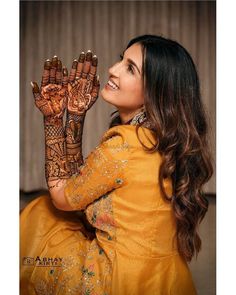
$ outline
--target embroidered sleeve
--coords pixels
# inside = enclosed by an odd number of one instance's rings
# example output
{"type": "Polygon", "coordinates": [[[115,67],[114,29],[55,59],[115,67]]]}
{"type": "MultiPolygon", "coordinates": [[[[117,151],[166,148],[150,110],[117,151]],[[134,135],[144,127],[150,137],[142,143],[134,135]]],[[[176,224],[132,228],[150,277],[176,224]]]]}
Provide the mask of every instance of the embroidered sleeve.
{"type": "Polygon", "coordinates": [[[128,161],[129,149],[129,145],[124,140],[121,136],[117,135],[108,139],[103,142],[91,152],[85,160],[84,164],[82,165],[78,174],[73,176],[67,180],[64,193],[65,193],[65,197],[70,206],[76,210],[82,210],[95,200],[108,192],[120,187],[125,184],[124,171],[128,161]]]}

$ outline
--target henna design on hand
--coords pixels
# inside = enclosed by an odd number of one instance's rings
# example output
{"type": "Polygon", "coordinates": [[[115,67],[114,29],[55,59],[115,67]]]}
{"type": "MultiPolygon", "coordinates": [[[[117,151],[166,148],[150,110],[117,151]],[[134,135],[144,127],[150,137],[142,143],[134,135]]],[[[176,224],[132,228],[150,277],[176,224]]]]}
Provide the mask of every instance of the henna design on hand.
{"type": "Polygon", "coordinates": [[[49,59],[47,60],[46,61],[44,65],[44,69],[42,77],[41,86],[42,87],[46,86],[49,82],[49,78],[51,65],[51,61],[49,59]]]}
{"type": "Polygon", "coordinates": [[[80,78],[82,73],[84,63],[85,59],[85,53],[83,52],[82,51],[79,57],[77,68],[76,73],[76,80],[80,78]]]}
{"type": "Polygon", "coordinates": [[[72,64],[72,68],[70,72],[69,81],[69,82],[73,82],[75,80],[77,65],[78,63],[76,59],[75,59],[72,64]]]}
{"type": "Polygon", "coordinates": [[[62,65],[60,60],[55,56],[54,56],[51,63],[50,59],[45,61],[44,68],[42,79],[41,88],[40,90],[36,82],[31,82],[33,90],[33,94],[35,99],[35,104],[44,115],[45,116],[56,116],[59,118],[63,117],[67,102],[68,90],[67,91],[68,77],[68,73],[66,69],[64,69],[62,74],[62,65]],[[55,80],[54,84],[50,83],[55,80]]]}
{"type": "Polygon", "coordinates": [[[94,81],[95,76],[96,74],[98,62],[96,55],[95,54],[92,58],[92,62],[91,66],[90,71],[88,74],[88,80],[94,81]]]}
{"type": "Polygon", "coordinates": [[[68,85],[68,109],[69,113],[73,114],[82,115],[94,104],[97,99],[100,86],[98,77],[96,75],[98,61],[96,55],[92,56],[92,52],[89,50],[85,56],[83,51],[80,55],[78,63],[76,59],[73,63],[68,85]]]}
{"type": "Polygon", "coordinates": [[[52,59],[51,67],[50,69],[50,73],[49,80],[51,84],[54,84],[56,81],[56,73],[58,64],[58,60],[57,56],[54,56],[52,59]]]}
{"type": "Polygon", "coordinates": [[[58,60],[56,72],[56,82],[57,84],[61,84],[62,82],[62,64],[60,60],[58,60]]]}

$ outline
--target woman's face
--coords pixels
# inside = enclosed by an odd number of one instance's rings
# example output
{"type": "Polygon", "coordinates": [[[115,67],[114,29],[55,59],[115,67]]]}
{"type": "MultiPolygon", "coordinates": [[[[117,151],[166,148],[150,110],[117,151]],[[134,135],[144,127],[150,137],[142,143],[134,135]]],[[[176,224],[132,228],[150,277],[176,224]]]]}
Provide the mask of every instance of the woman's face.
{"type": "Polygon", "coordinates": [[[115,106],[122,111],[134,111],[140,108],[144,103],[144,94],[142,76],[142,55],[141,44],[135,43],[126,50],[122,59],[118,62],[113,65],[109,70],[109,80],[102,90],[101,95],[105,101],[115,106]]]}

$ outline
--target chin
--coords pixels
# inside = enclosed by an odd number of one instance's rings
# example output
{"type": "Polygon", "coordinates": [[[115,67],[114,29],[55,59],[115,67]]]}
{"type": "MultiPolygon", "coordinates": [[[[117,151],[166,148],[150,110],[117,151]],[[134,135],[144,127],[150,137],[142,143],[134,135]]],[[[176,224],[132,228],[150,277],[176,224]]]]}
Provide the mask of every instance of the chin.
{"type": "Polygon", "coordinates": [[[118,109],[122,108],[126,108],[126,107],[122,102],[121,96],[117,96],[111,95],[114,93],[110,93],[113,91],[106,90],[108,89],[103,88],[100,93],[101,98],[105,101],[118,109]]]}
{"type": "Polygon", "coordinates": [[[107,93],[106,89],[103,88],[100,93],[101,98],[105,101],[113,105],[114,105],[112,102],[109,98],[110,97],[109,93],[107,93]]]}

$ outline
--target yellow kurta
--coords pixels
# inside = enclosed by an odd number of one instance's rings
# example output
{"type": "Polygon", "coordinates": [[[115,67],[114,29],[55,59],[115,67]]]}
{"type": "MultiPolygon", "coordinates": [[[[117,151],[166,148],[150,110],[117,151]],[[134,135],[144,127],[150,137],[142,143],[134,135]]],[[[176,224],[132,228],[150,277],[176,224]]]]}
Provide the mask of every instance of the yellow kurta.
{"type": "MultiPolygon", "coordinates": [[[[21,213],[21,267],[20,271],[21,279],[21,294],[50,294],[65,295],[69,294],[104,295],[194,295],[196,292],[188,266],[178,253],[176,239],[176,226],[170,203],[163,199],[158,182],[158,174],[162,159],[158,151],[152,154],[145,152],[136,135],[135,126],[131,125],[121,125],[109,129],[104,135],[99,145],[86,159],[78,175],[71,178],[67,181],[65,192],[66,200],[76,210],[85,210],[86,216],[90,224],[96,228],[96,237],[91,241],[82,234],[82,223],[74,217],[74,212],[64,212],[57,209],[53,206],[49,197],[41,196],[30,203],[21,213]]],[[[144,144],[150,147],[155,140],[154,134],[148,129],[142,127],[139,131],[139,137],[144,144]]],[[[172,193],[171,180],[166,180],[165,185],[168,195],[172,193]]]]}

